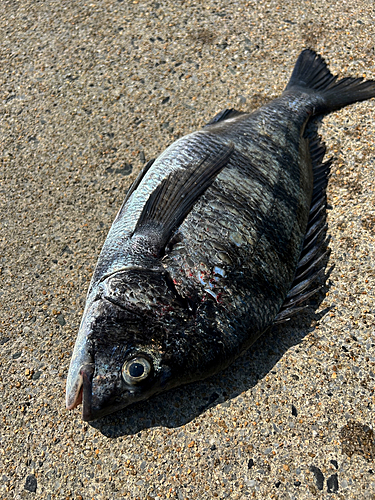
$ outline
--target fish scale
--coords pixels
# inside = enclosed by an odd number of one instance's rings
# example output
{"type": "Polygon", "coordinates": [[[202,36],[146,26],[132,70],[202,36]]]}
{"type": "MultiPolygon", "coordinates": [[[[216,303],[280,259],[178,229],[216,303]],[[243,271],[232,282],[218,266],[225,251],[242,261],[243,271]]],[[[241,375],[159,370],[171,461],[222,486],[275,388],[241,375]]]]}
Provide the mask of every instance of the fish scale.
{"type": "Polygon", "coordinates": [[[352,78],[338,79],[330,73],[323,59],[311,50],[304,50],[297,61],[290,80],[282,95],[251,114],[228,109],[219,113],[203,128],[176,141],[155,160],[149,162],[131,187],[105,241],[87,294],[86,305],[72,357],[67,383],[67,408],[71,409],[82,403],[83,420],[92,420],[177,386],[207,377],[226,367],[273,324],[287,321],[306,307],[306,302],[317,290],[324,274],[324,262],[328,254],[326,215],[326,186],[331,162],[323,162],[325,149],[316,131],[322,116],[352,103],[375,97],[375,82],[352,78]]]}

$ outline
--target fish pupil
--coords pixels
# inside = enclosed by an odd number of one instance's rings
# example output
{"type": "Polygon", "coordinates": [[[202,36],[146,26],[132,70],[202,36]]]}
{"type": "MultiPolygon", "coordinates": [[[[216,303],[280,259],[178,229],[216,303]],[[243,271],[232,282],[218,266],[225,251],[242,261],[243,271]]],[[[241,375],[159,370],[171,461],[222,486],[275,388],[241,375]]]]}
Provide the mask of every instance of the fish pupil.
{"type": "Polygon", "coordinates": [[[135,362],[131,364],[129,368],[129,375],[132,377],[136,378],[141,377],[144,373],[144,367],[141,363],[135,362]]]}

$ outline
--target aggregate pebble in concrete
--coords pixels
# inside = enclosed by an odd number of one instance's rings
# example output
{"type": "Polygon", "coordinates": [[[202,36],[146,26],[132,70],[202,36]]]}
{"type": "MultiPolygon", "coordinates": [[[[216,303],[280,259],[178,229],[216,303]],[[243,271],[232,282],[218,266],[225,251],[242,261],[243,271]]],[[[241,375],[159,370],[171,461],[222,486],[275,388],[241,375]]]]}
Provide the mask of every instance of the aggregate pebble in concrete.
{"type": "Polygon", "coordinates": [[[329,152],[336,157],[329,188],[329,224],[332,251],[328,268],[335,263],[327,286],[315,302],[315,309],[286,326],[272,329],[245,355],[219,376],[160,396],[90,425],[81,422],[79,409],[67,413],[64,407],[65,380],[88,285],[101,246],[129,185],[145,162],[159,154],[173,140],[202,126],[224,107],[251,110],[281,93],[302,47],[312,46],[328,60],[332,71],[345,75],[375,77],[373,4],[365,0],[335,2],[217,1],[42,1],[3,1],[0,6],[1,110],[0,180],[1,240],[0,267],[0,354],[1,358],[0,499],[82,499],[257,499],[375,498],[373,435],[375,360],[374,323],[375,178],[374,121],[375,102],[355,105],[326,119],[322,130],[329,152]]]}

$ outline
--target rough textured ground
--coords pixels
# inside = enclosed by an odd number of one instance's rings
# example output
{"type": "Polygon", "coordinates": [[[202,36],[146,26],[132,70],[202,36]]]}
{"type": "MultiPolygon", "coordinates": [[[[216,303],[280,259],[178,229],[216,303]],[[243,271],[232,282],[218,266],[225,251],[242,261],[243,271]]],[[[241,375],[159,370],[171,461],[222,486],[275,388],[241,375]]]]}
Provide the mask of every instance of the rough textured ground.
{"type": "Polygon", "coordinates": [[[281,93],[298,54],[305,45],[316,48],[339,74],[375,78],[374,17],[372,1],[214,1],[60,1],[2,0],[0,7],[1,112],[0,177],[0,302],[0,498],[77,499],[246,499],[375,498],[375,448],[373,430],[375,395],[374,289],[375,199],[374,102],[355,105],[326,119],[321,132],[336,160],[329,187],[329,226],[332,237],[330,265],[335,264],[327,288],[312,311],[285,327],[274,329],[223,374],[130,408],[91,426],[81,422],[79,409],[67,413],[64,407],[64,388],[70,358],[84,304],[85,295],[98,253],[129,185],[145,162],[159,154],[171,141],[203,125],[218,111],[229,106],[248,111],[281,93]]]}

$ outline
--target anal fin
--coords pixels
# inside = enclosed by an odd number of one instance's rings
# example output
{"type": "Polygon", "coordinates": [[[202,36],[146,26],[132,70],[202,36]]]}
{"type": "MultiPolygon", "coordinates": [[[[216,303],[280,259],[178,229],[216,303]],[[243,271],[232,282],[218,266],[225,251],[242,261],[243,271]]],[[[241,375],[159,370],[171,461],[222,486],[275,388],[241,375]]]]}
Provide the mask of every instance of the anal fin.
{"type": "MultiPolygon", "coordinates": [[[[325,145],[321,143],[315,127],[311,127],[309,136],[310,152],[312,161],[314,180],[313,193],[308,223],[306,229],[305,237],[294,279],[289,292],[278,314],[274,320],[274,324],[286,323],[292,317],[308,308],[307,301],[322,288],[321,277],[324,273],[326,262],[330,252],[328,247],[329,239],[327,235],[326,212],[327,201],[326,190],[330,173],[331,160],[324,162],[325,145]]],[[[325,274],[324,282],[328,278],[325,274]]]]}

